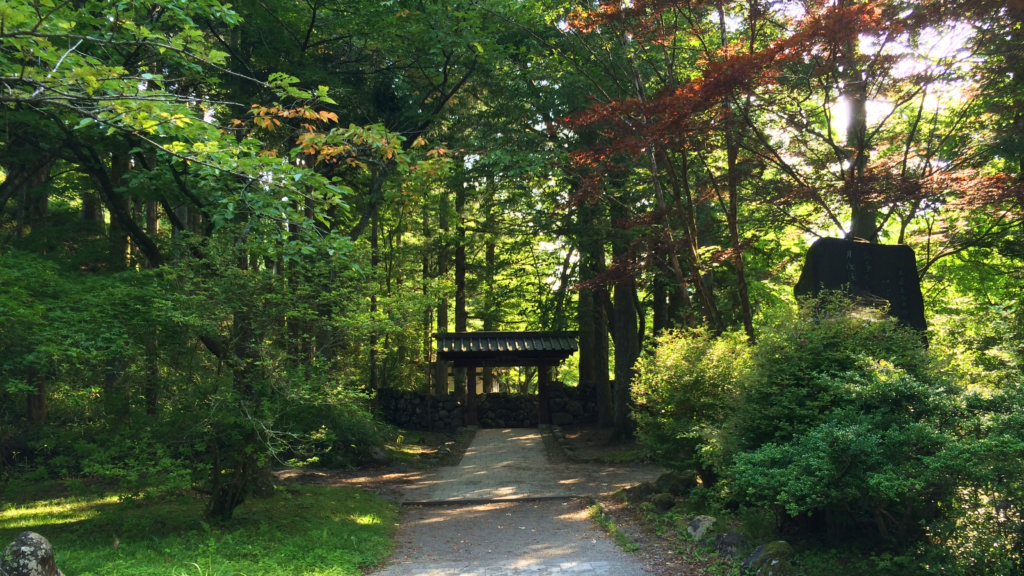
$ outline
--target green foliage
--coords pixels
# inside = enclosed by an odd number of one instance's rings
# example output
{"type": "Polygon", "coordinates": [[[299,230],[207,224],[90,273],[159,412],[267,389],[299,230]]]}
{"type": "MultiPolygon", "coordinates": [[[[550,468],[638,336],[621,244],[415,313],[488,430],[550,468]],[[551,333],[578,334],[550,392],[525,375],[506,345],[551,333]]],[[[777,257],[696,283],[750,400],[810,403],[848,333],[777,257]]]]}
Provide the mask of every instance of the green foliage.
{"type": "Polygon", "coordinates": [[[599,502],[588,507],[588,514],[591,519],[611,536],[616,544],[626,552],[635,552],[639,549],[639,545],[631,542],[627,534],[617,527],[613,519],[605,514],[599,502]]]}
{"type": "Polygon", "coordinates": [[[883,539],[905,543],[921,536],[921,523],[934,519],[939,511],[936,503],[951,499],[965,469],[946,463],[964,401],[960,390],[935,371],[918,335],[869,310],[858,309],[839,298],[827,297],[817,302],[806,302],[801,312],[778,319],[753,352],[740,403],[729,425],[725,445],[730,491],[735,499],[761,506],[780,506],[789,516],[816,515],[835,533],[872,529],[883,539]]]}
{"type": "MultiPolygon", "coordinates": [[[[988,343],[989,350],[1002,350],[977,372],[970,342],[939,331],[928,352],[919,335],[870,310],[861,309],[836,296],[806,302],[799,311],[779,310],[755,347],[744,352],[742,342],[727,335],[718,343],[699,333],[680,343],[678,335],[669,336],[643,365],[644,397],[637,396],[641,432],[648,442],[680,441],[666,432],[691,425],[693,411],[676,423],[666,415],[662,421],[651,416],[651,407],[695,405],[687,394],[714,373],[717,387],[696,390],[735,390],[707,428],[715,432],[696,437],[693,450],[702,451],[723,479],[717,485],[695,489],[681,506],[695,513],[721,514],[724,506],[738,506],[745,523],[763,538],[775,531],[776,513],[787,526],[870,544],[869,549],[885,549],[870,564],[878,569],[937,564],[956,574],[994,574],[1018,569],[1023,545],[1019,502],[1024,471],[1017,456],[1024,448],[1024,401],[1015,352],[1015,323],[995,322],[972,338],[988,343]],[[720,351],[741,347],[735,369],[714,371],[720,351]],[[984,335],[1000,332],[995,341],[984,335]]],[[[813,566],[817,552],[808,551],[796,560],[797,566],[813,566]]],[[[670,464],[682,445],[674,451],[655,452],[670,464]]],[[[702,398],[720,399],[713,393],[702,398]]]]}
{"type": "Polygon", "coordinates": [[[719,436],[725,419],[734,411],[737,398],[740,392],[739,381],[748,368],[750,352],[740,332],[730,332],[714,338],[703,330],[666,333],[658,338],[655,352],[646,354],[638,361],[638,376],[633,389],[633,397],[636,407],[637,437],[665,464],[682,469],[705,465],[704,456],[710,456],[720,441],[719,436]]]}
{"type": "Polygon", "coordinates": [[[25,501],[20,493],[7,491],[7,501],[0,510],[0,540],[8,542],[24,529],[43,533],[53,543],[59,567],[67,574],[102,576],[117,574],[192,576],[199,574],[239,574],[333,576],[357,576],[386,557],[394,547],[390,539],[399,516],[396,507],[364,491],[345,488],[279,488],[274,498],[243,503],[231,525],[208,524],[199,520],[203,502],[191,497],[149,502],[119,502],[116,496],[102,493],[25,501]]]}
{"type": "Polygon", "coordinates": [[[840,295],[831,295],[816,302],[808,301],[797,312],[781,307],[766,323],[763,336],[752,352],[750,367],[744,378],[742,398],[730,430],[731,450],[750,450],[768,442],[785,442],[829,419],[826,415],[833,407],[833,377],[844,378],[848,374],[872,369],[864,361],[884,360],[913,378],[929,381],[929,359],[919,335],[868,309],[859,308],[840,295]]]}

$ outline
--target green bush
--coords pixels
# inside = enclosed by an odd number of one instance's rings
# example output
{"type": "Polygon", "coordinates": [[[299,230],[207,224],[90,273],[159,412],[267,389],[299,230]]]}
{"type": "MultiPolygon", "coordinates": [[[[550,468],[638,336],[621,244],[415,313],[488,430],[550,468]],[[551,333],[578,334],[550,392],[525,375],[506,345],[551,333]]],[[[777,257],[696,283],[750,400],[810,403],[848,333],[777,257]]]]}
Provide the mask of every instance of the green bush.
{"type": "Polygon", "coordinates": [[[937,503],[949,500],[964,470],[943,465],[945,451],[953,441],[958,395],[946,385],[924,383],[884,360],[863,360],[856,369],[837,376],[820,375],[813,385],[828,402],[816,424],[792,435],[788,442],[768,442],[749,452],[736,453],[730,472],[735,497],[755,504],[781,507],[793,517],[804,513],[822,515],[833,533],[858,525],[875,528],[883,538],[906,542],[920,535],[921,521],[934,519],[938,511],[937,503]]]}
{"type": "Polygon", "coordinates": [[[641,359],[634,398],[640,438],[664,464],[675,467],[704,467],[705,486],[690,497],[696,501],[700,495],[742,509],[758,509],[781,520],[786,530],[802,529],[803,533],[866,537],[877,550],[878,542],[929,565],[958,566],[949,573],[994,574],[1020,565],[1024,549],[1024,522],[1019,503],[1024,503],[1024,391],[1018,370],[991,372],[980,387],[970,380],[964,362],[952,367],[945,349],[930,354],[919,335],[874,310],[861,308],[837,295],[806,303],[799,309],[773,310],[756,346],[748,348],[741,334],[729,333],[717,338],[700,331],[667,334],[659,339],[656,350],[641,359]],[[717,476],[725,480],[712,486],[706,481],[717,476]]]}
{"type": "Polygon", "coordinates": [[[706,481],[710,471],[708,464],[724,420],[734,411],[740,381],[747,368],[749,352],[742,333],[731,332],[715,338],[702,330],[678,332],[669,332],[658,338],[656,352],[643,356],[638,363],[638,377],[633,387],[638,437],[659,460],[674,468],[700,468],[706,481]]]}
{"type": "Polygon", "coordinates": [[[931,379],[931,365],[920,335],[902,327],[877,311],[858,307],[841,295],[833,294],[816,301],[808,301],[797,311],[785,309],[776,311],[762,330],[759,342],[752,351],[749,369],[743,375],[741,398],[731,422],[728,438],[731,451],[745,451],[755,449],[768,442],[784,443],[826,421],[835,399],[831,378],[846,378],[848,374],[869,371],[872,360],[884,360],[913,378],[926,382],[931,379]]]}

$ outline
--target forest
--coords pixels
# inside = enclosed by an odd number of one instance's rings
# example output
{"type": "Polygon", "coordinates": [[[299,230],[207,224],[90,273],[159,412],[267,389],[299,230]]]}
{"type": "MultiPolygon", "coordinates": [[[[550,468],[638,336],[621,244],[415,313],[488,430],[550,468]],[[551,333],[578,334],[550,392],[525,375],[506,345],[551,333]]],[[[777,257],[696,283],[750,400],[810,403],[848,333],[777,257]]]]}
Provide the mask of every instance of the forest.
{"type": "MultiPolygon", "coordinates": [[[[1013,574],[1024,567],[1024,82],[1024,4],[1019,0],[243,0],[6,0],[0,3],[0,530],[5,544],[33,486],[102,487],[114,502],[170,504],[188,495],[202,502],[179,522],[228,527],[282,465],[343,470],[372,462],[400,432],[379,414],[380,390],[449,393],[448,369],[436,362],[434,334],[474,331],[578,331],[579,352],[553,378],[595,390],[599,422],[616,442],[637,441],[665,468],[696,471],[701,483],[691,497],[718,508],[765,519],[809,554],[800,574],[1013,574]],[[922,334],[841,291],[802,301],[793,295],[810,246],[821,237],[912,248],[928,325],[922,334]]],[[[537,369],[499,368],[482,373],[484,392],[536,392],[537,369]]],[[[456,367],[450,390],[465,396],[467,373],[456,367]]]]}

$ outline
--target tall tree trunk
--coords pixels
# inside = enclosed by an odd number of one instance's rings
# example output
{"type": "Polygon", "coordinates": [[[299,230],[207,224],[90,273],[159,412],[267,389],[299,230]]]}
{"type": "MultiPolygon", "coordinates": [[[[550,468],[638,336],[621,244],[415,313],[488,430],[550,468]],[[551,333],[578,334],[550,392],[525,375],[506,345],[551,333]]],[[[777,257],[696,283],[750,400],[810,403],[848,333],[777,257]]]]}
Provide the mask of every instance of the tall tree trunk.
{"type": "MultiPolygon", "coordinates": [[[[739,177],[737,163],[739,146],[736,131],[736,123],[732,110],[732,96],[727,96],[724,101],[725,115],[725,130],[727,154],[727,171],[728,205],[726,213],[732,251],[732,257],[744,326],[749,343],[753,344],[755,339],[748,287],[745,276],[742,247],[739,235],[738,220],[738,185],[739,177]]],[[[724,49],[728,44],[728,39],[723,4],[719,2],[718,7],[722,44],[724,49]]]]}
{"type": "Polygon", "coordinates": [[[80,213],[80,221],[88,227],[102,225],[102,203],[95,193],[84,189],[81,193],[82,206],[80,213]]]}
{"type": "MultiPolygon", "coordinates": [[[[495,291],[495,267],[496,249],[495,236],[497,232],[494,226],[494,217],[492,211],[493,191],[487,209],[486,227],[488,236],[485,248],[485,261],[486,307],[484,322],[484,331],[497,331],[499,309],[497,305],[495,291]]],[[[484,390],[490,393],[499,392],[497,382],[494,376],[494,367],[483,366],[483,380],[484,390]]]]}
{"type": "MultiPolygon", "coordinates": [[[[111,208],[112,215],[110,225],[109,237],[111,244],[111,253],[112,259],[118,268],[128,267],[130,261],[129,244],[129,233],[121,219],[113,217],[115,209],[111,208]]],[[[129,169],[129,155],[121,152],[114,152],[111,157],[110,179],[115,188],[124,187],[129,169]]],[[[131,217],[129,202],[127,196],[113,191],[108,201],[117,204],[117,208],[123,212],[127,218],[131,217]]]]}
{"type": "MultiPolygon", "coordinates": [[[[437,274],[443,285],[448,272],[449,258],[447,248],[449,225],[449,198],[446,190],[441,193],[439,204],[439,229],[437,267],[437,274]]],[[[448,390],[448,370],[445,362],[435,361],[435,394],[446,394],[448,390]]],[[[448,332],[448,299],[443,297],[437,302],[437,334],[443,334],[448,332]]]]}
{"type": "Polygon", "coordinates": [[[631,277],[618,282],[614,289],[615,333],[615,376],[614,399],[614,419],[613,430],[610,440],[614,442],[626,441],[632,438],[633,428],[630,416],[631,390],[634,373],[634,365],[639,356],[639,344],[637,324],[637,312],[634,298],[635,280],[631,277]]]}
{"type": "MultiPolygon", "coordinates": [[[[639,356],[640,347],[636,301],[636,279],[630,272],[622,276],[614,285],[613,302],[613,312],[614,320],[612,328],[614,336],[615,352],[614,372],[615,376],[615,385],[613,389],[613,430],[610,438],[610,442],[622,442],[632,438],[633,427],[630,416],[631,391],[634,373],[634,365],[639,356]]],[[[626,256],[629,244],[628,233],[624,230],[617,230],[612,239],[613,254],[617,260],[626,256]]],[[[614,214],[620,218],[623,214],[614,214]]]]}
{"type": "Polygon", "coordinates": [[[45,373],[42,373],[33,366],[29,366],[26,375],[26,383],[33,391],[27,394],[27,418],[31,424],[36,425],[43,423],[46,419],[48,415],[46,380],[45,373]]]}
{"type": "Polygon", "coordinates": [[[150,201],[145,204],[146,214],[146,231],[149,236],[156,236],[159,232],[159,219],[158,202],[154,201],[150,201]]]}
{"type": "Polygon", "coordinates": [[[159,363],[157,330],[153,328],[146,347],[146,368],[144,394],[145,398],[145,411],[148,416],[155,416],[157,412],[159,393],[159,363]]]}
{"type": "MultiPolygon", "coordinates": [[[[424,202],[421,211],[422,234],[424,239],[421,256],[422,266],[421,290],[425,303],[429,294],[430,268],[430,258],[432,230],[431,230],[428,204],[424,202]]],[[[426,392],[431,393],[435,388],[432,384],[432,378],[435,374],[432,363],[432,345],[431,332],[433,317],[433,310],[431,306],[426,306],[424,310],[423,343],[423,348],[422,352],[426,373],[426,392]]]]}
{"type": "MultiPolygon", "coordinates": [[[[681,173],[677,173],[671,160],[665,155],[665,165],[669,173],[676,209],[685,230],[683,241],[683,258],[690,272],[690,277],[696,288],[696,294],[704,312],[705,321],[709,329],[716,333],[722,330],[721,321],[716,306],[715,298],[711,287],[706,283],[700,267],[700,245],[694,198],[689,185],[689,163],[687,153],[684,149],[681,153],[681,173]]],[[[687,325],[693,325],[693,319],[687,286],[681,286],[676,292],[683,312],[683,322],[687,325]]]]}
{"type": "MultiPolygon", "coordinates": [[[[239,425],[247,428],[243,433],[241,446],[234,446],[225,463],[218,438],[210,441],[215,460],[211,469],[211,493],[205,512],[207,518],[221,521],[230,519],[235,508],[243,503],[260,469],[259,461],[262,450],[256,423],[249,421],[257,416],[261,401],[256,392],[255,382],[259,368],[259,354],[250,303],[241,302],[234,312],[230,350],[220,344],[211,350],[231,367],[234,391],[238,398],[240,414],[248,415],[239,425]]],[[[247,250],[239,248],[237,260],[238,269],[245,275],[251,270],[247,250]]],[[[245,239],[240,237],[237,244],[243,244],[245,239]]]]}
{"type": "MultiPolygon", "coordinates": [[[[379,223],[378,212],[375,207],[371,216],[371,274],[373,285],[371,289],[371,323],[376,324],[376,316],[378,308],[377,299],[377,289],[378,285],[377,274],[380,259],[379,252],[379,223]]],[[[375,327],[371,327],[369,358],[369,388],[371,397],[375,398],[380,385],[377,347],[378,339],[375,327]]]]}
{"type": "MultiPolygon", "coordinates": [[[[485,256],[484,279],[486,292],[485,296],[484,331],[494,331],[498,328],[500,309],[496,300],[495,268],[496,264],[496,245],[498,232],[496,224],[495,203],[495,185],[493,177],[489,177],[487,183],[487,194],[484,207],[485,216],[484,225],[486,237],[485,242],[485,256]]],[[[483,366],[483,383],[485,391],[491,393],[498,392],[498,386],[493,367],[483,366]]]]}
{"type": "MultiPolygon", "coordinates": [[[[468,325],[468,315],[466,305],[466,215],[465,211],[466,195],[466,187],[460,182],[456,189],[457,237],[456,241],[455,270],[456,303],[455,316],[455,332],[466,332],[468,325]]],[[[466,368],[457,368],[455,372],[455,392],[461,400],[466,401],[466,368]]]]}
{"type": "Polygon", "coordinates": [[[115,419],[117,423],[122,425],[127,424],[130,418],[130,402],[131,394],[129,380],[125,376],[126,363],[122,358],[115,356],[107,359],[104,381],[104,401],[107,413],[115,419]]]}
{"type": "MultiPolygon", "coordinates": [[[[867,138],[867,115],[866,111],[867,91],[867,83],[862,72],[857,63],[858,49],[857,40],[845,44],[843,51],[843,65],[847,73],[842,90],[842,95],[848,107],[848,117],[846,129],[846,147],[847,151],[846,184],[850,191],[851,222],[848,237],[877,242],[877,205],[862,198],[862,186],[869,157],[867,138]]],[[[843,5],[851,4],[854,0],[842,0],[843,5]]]]}
{"type": "MultiPolygon", "coordinates": [[[[613,398],[609,380],[608,321],[602,301],[606,296],[602,289],[581,289],[578,298],[578,307],[580,338],[580,384],[588,383],[594,387],[599,427],[606,428],[613,425],[613,398]]],[[[578,209],[578,243],[580,247],[580,278],[582,282],[588,281],[604,271],[605,254],[603,241],[598,234],[594,221],[593,207],[584,203],[578,209]]]]}
{"type": "Polygon", "coordinates": [[[668,287],[658,269],[651,280],[653,321],[652,330],[655,337],[659,336],[663,332],[669,328],[669,320],[668,287]]]}

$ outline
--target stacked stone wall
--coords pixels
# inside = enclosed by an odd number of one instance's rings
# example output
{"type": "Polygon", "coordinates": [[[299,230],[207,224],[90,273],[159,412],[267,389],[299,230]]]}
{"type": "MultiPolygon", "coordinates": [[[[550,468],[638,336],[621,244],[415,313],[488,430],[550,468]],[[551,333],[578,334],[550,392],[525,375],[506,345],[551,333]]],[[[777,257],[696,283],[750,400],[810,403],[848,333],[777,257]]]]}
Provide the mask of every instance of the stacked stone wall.
{"type": "Polygon", "coordinates": [[[532,427],[538,425],[538,399],[536,395],[528,394],[491,393],[479,395],[477,411],[481,428],[507,428],[532,427]]]}
{"type": "Polygon", "coordinates": [[[569,387],[559,383],[553,383],[549,390],[549,408],[551,416],[551,424],[558,426],[565,426],[596,422],[597,416],[595,397],[593,387],[583,385],[575,387],[569,387]]]}
{"type": "Polygon", "coordinates": [[[416,392],[383,389],[378,391],[378,404],[385,421],[391,424],[413,430],[448,431],[464,426],[463,406],[458,397],[453,394],[435,396],[416,392]]]}
{"type": "MultiPolygon", "coordinates": [[[[383,389],[378,392],[378,405],[386,422],[406,429],[418,430],[450,431],[465,425],[463,404],[455,394],[436,396],[417,392],[383,389]]],[[[477,399],[477,412],[480,428],[505,428],[534,427],[539,423],[537,394],[490,393],[479,395],[477,399]]],[[[569,387],[554,381],[549,388],[549,409],[553,425],[564,426],[596,422],[596,407],[592,386],[569,387]]]]}

